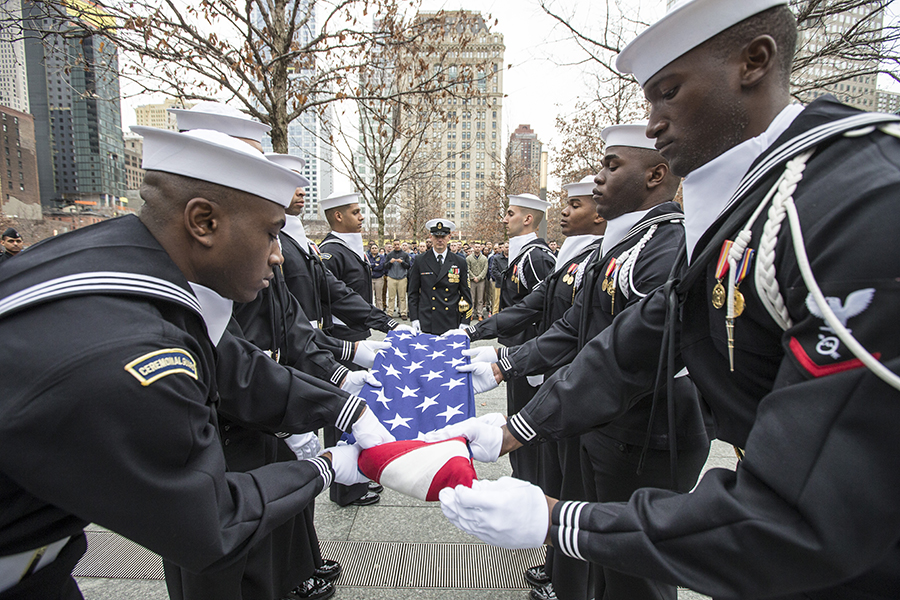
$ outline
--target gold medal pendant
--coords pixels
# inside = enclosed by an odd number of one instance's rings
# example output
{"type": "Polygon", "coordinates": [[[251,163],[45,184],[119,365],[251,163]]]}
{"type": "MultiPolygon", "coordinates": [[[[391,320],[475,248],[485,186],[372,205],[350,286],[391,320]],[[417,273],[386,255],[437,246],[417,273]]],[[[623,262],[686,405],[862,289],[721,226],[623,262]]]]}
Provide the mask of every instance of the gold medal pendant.
{"type": "Polygon", "coordinates": [[[745,300],[742,294],[739,290],[735,289],[734,296],[734,317],[740,317],[745,307],[745,300]]]}
{"type": "Polygon", "coordinates": [[[604,279],[601,286],[601,290],[604,292],[606,292],[608,288],[608,279],[604,279]]]}
{"type": "Polygon", "coordinates": [[[721,309],[725,306],[726,300],[726,291],[720,280],[719,280],[714,287],[712,293],[712,304],[715,309],[721,309]]]}

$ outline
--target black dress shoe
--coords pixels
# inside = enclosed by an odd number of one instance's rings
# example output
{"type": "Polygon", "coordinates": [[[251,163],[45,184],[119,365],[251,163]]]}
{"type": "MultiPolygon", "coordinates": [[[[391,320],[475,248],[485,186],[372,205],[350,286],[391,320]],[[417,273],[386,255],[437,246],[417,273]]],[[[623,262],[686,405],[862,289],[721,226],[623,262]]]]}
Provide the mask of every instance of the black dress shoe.
{"type": "Polygon", "coordinates": [[[306,600],[323,600],[329,598],[335,594],[335,588],[333,584],[316,576],[313,576],[291,591],[291,595],[282,600],[295,600],[298,598],[306,600]]]}
{"type": "Polygon", "coordinates": [[[349,503],[348,505],[362,506],[366,506],[375,504],[379,502],[380,498],[379,494],[370,491],[363,496],[349,503]]]}
{"type": "Polygon", "coordinates": [[[368,482],[368,491],[373,492],[379,494],[384,491],[384,486],[379,483],[372,481],[368,482]]]}
{"type": "Polygon", "coordinates": [[[529,584],[536,587],[543,586],[551,582],[545,571],[545,565],[538,565],[527,569],[524,572],[524,577],[529,584]]]}
{"type": "Polygon", "coordinates": [[[323,564],[313,572],[315,576],[329,582],[334,582],[342,572],[342,565],[336,561],[327,559],[323,559],[323,564]]]}
{"type": "Polygon", "coordinates": [[[557,600],[557,597],[552,587],[552,583],[549,583],[544,586],[533,588],[530,592],[529,596],[531,600],[557,600]]]}

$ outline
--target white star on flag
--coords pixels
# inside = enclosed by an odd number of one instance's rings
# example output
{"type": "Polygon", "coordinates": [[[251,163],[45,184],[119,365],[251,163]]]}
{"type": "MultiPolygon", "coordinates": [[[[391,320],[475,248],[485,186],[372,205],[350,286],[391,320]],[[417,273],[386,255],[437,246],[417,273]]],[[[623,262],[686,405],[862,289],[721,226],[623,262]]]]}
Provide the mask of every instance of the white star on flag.
{"type": "Polygon", "coordinates": [[[454,415],[464,414],[459,409],[464,405],[460,404],[455,407],[452,407],[448,405],[446,409],[443,413],[439,413],[437,416],[445,417],[447,424],[454,415]]]}
{"type": "Polygon", "coordinates": [[[402,398],[411,397],[417,397],[416,392],[420,389],[418,388],[410,389],[407,385],[402,388],[398,390],[402,392],[402,398]]]}
{"type": "Polygon", "coordinates": [[[440,379],[444,371],[436,371],[430,370],[428,374],[424,375],[427,379],[427,381],[430,381],[436,378],[440,379]]]}
{"type": "Polygon", "coordinates": [[[465,378],[459,379],[450,379],[447,383],[441,384],[441,387],[448,387],[449,391],[456,387],[463,386],[465,385],[465,378]]]}
{"type": "Polygon", "coordinates": [[[397,413],[394,418],[395,419],[385,421],[386,424],[390,424],[392,431],[398,427],[401,426],[409,428],[408,422],[412,420],[412,418],[403,418],[397,413]]]}
{"type": "Polygon", "coordinates": [[[392,347],[376,358],[373,368],[379,371],[382,387],[376,388],[366,384],[361,394],[376,417],[400,440],[417,439],[423,433],[476,416],[470,374],[457,372],[453,367],[470,362],[462,354],[462,349],[469,347],[469,340],[458,337],[452,340],[426,334],[411,335],[407,333],[391,332],[384,338],[392,347]]]}
{"type": "Polygon", "coordinates": [[[432,406],[439,404],[434,400],[438,398],[438,395],[430,397],[426,396],[423,402],[415,407],[421,409],[423,413],[428,407],[432,406]]]}

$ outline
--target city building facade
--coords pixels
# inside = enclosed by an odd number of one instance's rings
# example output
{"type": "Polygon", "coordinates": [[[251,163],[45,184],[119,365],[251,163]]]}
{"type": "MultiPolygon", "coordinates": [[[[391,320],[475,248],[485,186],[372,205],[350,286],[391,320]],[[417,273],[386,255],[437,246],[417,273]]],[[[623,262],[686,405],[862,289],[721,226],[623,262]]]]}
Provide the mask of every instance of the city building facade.
{"type": "Polygon", "coordinates": [[[14,23],[21,23],[22,13],[21,0],[3,0],[0,9],[7,23],[0,27],[0,106],[5,106],[24,113],[30,113],[28,95],[25,56],[25,46],[21,28],[14,23]]]}
{"type": "Polygon", "coordinates": [[[4,106],[0,106],[0,126],[2,126],[2,137],[0,137],[0,168],[0,205],[4,213],[32,220],[41,220],[41,209],[34,123],[32,115],[4,106]]]}

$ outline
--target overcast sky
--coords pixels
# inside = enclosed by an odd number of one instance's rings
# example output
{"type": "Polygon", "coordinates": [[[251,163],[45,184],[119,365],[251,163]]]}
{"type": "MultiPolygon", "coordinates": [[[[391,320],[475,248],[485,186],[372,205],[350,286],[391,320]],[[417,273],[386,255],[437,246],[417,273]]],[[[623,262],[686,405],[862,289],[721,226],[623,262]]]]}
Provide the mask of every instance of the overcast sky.
{"type": "MultiPolygon", "coordinates": [[[[503,34],[505,47],[504,99],[502,121],[504,141],[519,124],[529,124],[549,151],[560,140],[554,126],[558,114],[570,115],[577,100],[590,94],[584,77],[595,68],[584,61],[586,56],[563,27],[543,11],[538,0],[423,0],[423,10],[478,10],[491,17],[489,23],[492,30],[503,34]]],[[[607,3],[603,0],[545,0],[553,10],[571,19],[585,34],[596,34],[603,23],[607,3]]],[[[637,19],[648,24],[665,14],[666,0],[617,0],[637,19]]],[[[131,98],[123,102],[122,111],[123,125],[135,124],[134,106],[151,102],[159,102],[160,98],[131,98]]],[[[892,19],[900,6],[900,0],[894,0],[892,19]]],[[[550,188],[558,187],[559,183],[551,181],[550,188]]],[[[886,79],[881,85],[889,85],[886,79]]]]}

